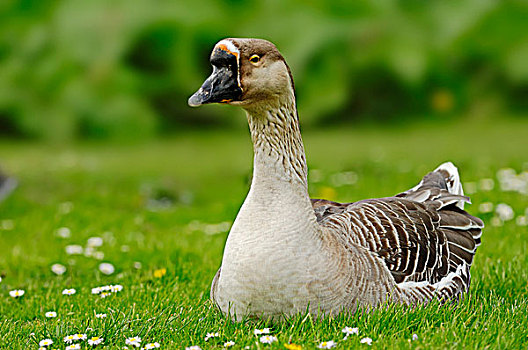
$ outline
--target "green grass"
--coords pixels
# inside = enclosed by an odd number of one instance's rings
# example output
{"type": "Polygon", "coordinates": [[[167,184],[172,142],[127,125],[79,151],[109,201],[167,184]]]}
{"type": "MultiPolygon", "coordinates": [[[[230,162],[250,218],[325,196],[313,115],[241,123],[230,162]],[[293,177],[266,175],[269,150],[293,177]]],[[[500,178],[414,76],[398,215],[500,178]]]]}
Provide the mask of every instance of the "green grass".
{"type": "MultiPolygon", "coordinates": [[[[359,327],[361,337],[372,337],[374,348],[522,348],[527,346],[528,258],[527,249],[528,229],[508,220],[502,227],[489,225],[492,214],[479,215],[477,206],[485,201],[509,203],[518,217],[528,207],[528,197],[515,192],[502,192],[496,183],[494,190],[474,193],[469,211],[482,217],[487,225],[472,270],[472,284],[469,296],[457,305],[431,305],[412,308],[396,306],[321,320],[303,315],[275,324],[253,321],[234,323],[224,318],[208,299],[210,283],[220,263],[226,232],[217,232],[211,224],[232,222],[247,191],[251,168],[251,145],[246,131],[188,133],[173,139],[138,145],[83,144],[67,147],[25,143],[0,143],[1,166],[19,179],[19,187],[0,207],[0,332],[0,349],[37,349],[38,340],[52,338],[57,348],[64,348],[63,337],[75,333],[103,336],[105,348],[123,348],[126,337],[140,336],[144,343],[158,341],[165,348],[182,348],[198,344],[202,349],[222,348],[224,341],[234,340],[237,348],[281,348],[290,341],[311,349],[324,340],[339,341],[338,348],[366,347],[354,335],[343,343],[341,329],[346,326],[359,327]],[[85,245],[88,237],[103,237],[104,260],[65,254],[67,244],[85,245]],[[125,289],[104,299],[90,293],[91,287],[120,283],[125,289]],[[258,343],[252,329],[270,327],[279,340],[271,346],[258,343]],[[117,270],[110,276],[102,275],[97,268],[100,261],[111,262],[117,270]],[[67,271],[63,276],[55,276],[49,268],[55,263],[66,265],[67,271]],[[59,238],[55,233],[60,226],[71,229],[71,238],[59,238]],[[8,295],[12,289],[24,289],[26,294],[16,300],[8,295]],[[219,332],[221,336],[206,343],[204,338],[207,332],[219,332]],[[77,294],[70,296],[61,295],[63,288],[76,288],[77,294]],[[153,271],[164,268],[168,271],[162,278],[155,277],[153,271]],[[48,319],[44,316],[46,311],[56,311],[59,317],[48,319]],[[107,319],[96,319],[94,313],[107,313],[107,319]],[[165,206],[162,197],[170,198],[172,205],[165,206]],[[418,340],[410,341],[413,334],[418,334],[418,340]]],[[[310,168],[322,171],[322,182],[311,183],[312,196],[327,193],[342,201],[391,195],[413,186],[424,173],[449,159],[458,166],[464,182],[477,182],[483,178],[494,178],[498,169],[511,166],[518,172],[528,167],[528,122],[506,118],[499,122],[462,122],[444,125],[423,125],[397,129],[333,129],[307,132],[304,136],[310,168]],[[354,171],[359,177],[355,184],[333,188],[330,175],[340,171],[354,171]]]]}

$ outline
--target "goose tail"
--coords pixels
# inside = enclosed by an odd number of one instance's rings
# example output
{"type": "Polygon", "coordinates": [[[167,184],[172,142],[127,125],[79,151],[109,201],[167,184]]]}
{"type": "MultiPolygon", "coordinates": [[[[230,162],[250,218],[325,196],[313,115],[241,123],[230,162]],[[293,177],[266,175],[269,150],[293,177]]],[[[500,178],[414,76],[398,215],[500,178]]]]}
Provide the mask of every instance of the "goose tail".
{"type": "Polygon", "coordinates": [[[432,196],[432,192],[436,192],[439,190],[444,190],[443,199],[448,204],[454,204],[463,211],[465,203],[471,203],[469,197],[465,196],[457,167],[451,162],[445,162],[439,166],[434,170],[423,177],[419,184],[397,196],[403,196],[421,202],[433,199],[439,199],[435,196],[432,196]],[[450,196],[445,194],[452,194],[450,196]]]}

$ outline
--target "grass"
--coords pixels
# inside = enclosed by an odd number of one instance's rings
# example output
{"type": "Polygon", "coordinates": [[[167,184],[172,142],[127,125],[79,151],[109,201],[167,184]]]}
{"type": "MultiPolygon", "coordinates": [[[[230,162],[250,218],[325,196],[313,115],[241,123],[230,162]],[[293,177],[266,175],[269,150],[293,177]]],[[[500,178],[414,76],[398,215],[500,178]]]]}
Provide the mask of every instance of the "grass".
{"type": "MultiPolygon", "coordinates": [[[[0,143],[1,166],[19,179],[19,188],[0,205],[0,275],[0,349],[36,349],[40,340],[51,337],[56,348],[64,348],[63,337],[76,333],[101,336],[105,342],[99,348],[123,348],[126,337],[139,336],[144,342],[159,342],[165,349],[199,345],[202,349],[219,348],[228,340],[236,341],[236,348],[277,349],[290,342],[312,349],[321,341],[338,340],[338,348],[365,348],[358,339],[366,336],[373,339],[373,348],[522,348],[527,346],[528,260],[527,248],[528,227],[516,225],[515,219],[498,226],[489,225],[494,213],[478,214],[479,203],[508,203],[519,217],[528,205],[528,197],[515,192],[502,192],[496,182],[492,190],[475,192],[469,211],[482,217],[487,225],[472,270],[472,284],[469,296],[457,305],[440,306],[435,303],[414,308],[396,306],[320,320],[303,314],[276,324],[259,321],[234,323],[224,318],[208,299],[210,283],[220,263],[226,235],[225,228],[233,219],[247,191],[250,176],[251,148],[246,132],[212,132],[191,133],[172,139],[132,145],[82,144],[67,147],[26,143],[0,143]],[[95,250],[104,253],[104,259],[66,254],[65,246],[72,244],[86,246],[87,238],[103,237],[104,244],[95,250]],[[106,298],[91,294],[91,287],[120,283],[125,289],[106,298]],[[269,326],[279,341],[270,345],[260,344],[252,330],[269,326]],[[343,342],[341,330],[344,326],[359,327],[360,335],[343,342]],[[101,262],[112,263],[117,271],[107,277],[97,269],[101,262]],[[56,262],[67,267],[65,275],[57,276],[49,269],[56,262]],[[60,227],[70,228],[71,238],[61,238],[55,234],[60,227]],[[25,296],[15,299],[8,295],[12,289],[25,289],[25,296]],[[204,342],[207,332],[220,332],[220,337],[204,342]],[[69,296],[60,294],[64,288],[76,288],[76,294],[69,296]],[[58,317],[48,319],[43,315],[48,311],[57,311],[58,317]],[[95,313],[107,313],[106,319],[95,318],[95,313]],[[411,341],[413,333],[419,340],[411,341]]],[[[311,130],[304,135],[310,169],[320,169],[321,182],[311,183],[312,196],[325,195],[344,201],[391,195],[411,187],[429,170],[446,160],[456,162],[464,182],[478,183],[481,178],[495,178],[496,171],[505,167],[528,171],[527,121],[506,118],[498,122],[461,122],[442,125],[417,125],[398,130],[382,128],[311,130]],[[350,170],[357,174],[357,183],[336,187],[332,182],[332,174],[350,170]]]]}

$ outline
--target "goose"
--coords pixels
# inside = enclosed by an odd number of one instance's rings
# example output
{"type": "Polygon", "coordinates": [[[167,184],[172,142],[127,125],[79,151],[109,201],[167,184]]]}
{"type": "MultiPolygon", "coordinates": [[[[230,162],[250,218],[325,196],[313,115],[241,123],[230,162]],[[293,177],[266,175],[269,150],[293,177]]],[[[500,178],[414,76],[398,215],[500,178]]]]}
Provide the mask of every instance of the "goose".
{"type": "Polygon", "coordinates": [[[187,102],[192,108],[212,102],[242,107],[246,112],[254,151],[253,172],[251,186],[227,237],[221,265],[212,282],[210,297],[225,315],[239,321],[247,318],[278,319],[305,312],[315,315],[328,316],[391,303],[414,305],[436,299],[442,302],[455,301],[468,292],[470,281],[470,268],[477,248],[481,241],[482,221],[464,211],[464,203],[471,201],[464,194],[457,168],[449,161],[426,175],[415,187],[391,197],[364,200],[351,203],[339,203],[322,199],[309,199],[306,158],[298,119],[293,78],[288,64],[273,43],[262,39],[228,38],[217,42],[210,56],[213,72],[187,102]]]}

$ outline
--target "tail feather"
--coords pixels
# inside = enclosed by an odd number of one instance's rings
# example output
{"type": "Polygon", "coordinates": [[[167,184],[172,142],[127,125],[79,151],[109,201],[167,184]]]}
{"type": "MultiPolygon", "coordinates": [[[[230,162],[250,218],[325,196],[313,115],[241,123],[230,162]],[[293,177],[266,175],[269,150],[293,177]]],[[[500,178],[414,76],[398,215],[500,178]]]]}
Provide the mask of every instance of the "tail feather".
{"type": "Polygon", "coordinates": [[[396,196],[419,202],[438,214],[437,228],[444,240],[440,245],[445,244],[445,250],[442,250],[442,266],[446,268],[438,271],[440,278],[434,285],[435,292],[441,299],[456,295],[468,290],[470,281],[470,268],[477,249],[481,242],[481,235],[484,224],[480,219],[471,215],[464,210],[464,203],[470,203],[470,199],[464,193],[457,168],[450,162],[446,162],[423,177],[419,184],[407,191],[396,196]]]}
{"type": "Polygon", "coordinates": [[[469,197],[464,196],[463,188],[461,183],[459,174],[457,169],[452,162],[445,162],[439,166],[433,171],[424,176],[420,183],[407,191],[398,195],[420,202],[433,199],[438,200],[446,204],[441,207],[455,203],[457,207],[463,210],[465,202],[471,203],[469,197]],[[447,193],[453,194],[449,197],[447,193]]]}

